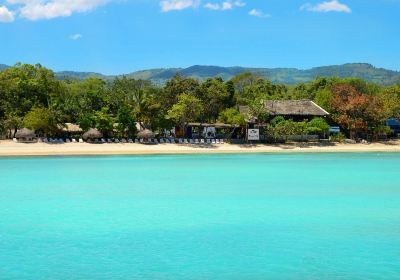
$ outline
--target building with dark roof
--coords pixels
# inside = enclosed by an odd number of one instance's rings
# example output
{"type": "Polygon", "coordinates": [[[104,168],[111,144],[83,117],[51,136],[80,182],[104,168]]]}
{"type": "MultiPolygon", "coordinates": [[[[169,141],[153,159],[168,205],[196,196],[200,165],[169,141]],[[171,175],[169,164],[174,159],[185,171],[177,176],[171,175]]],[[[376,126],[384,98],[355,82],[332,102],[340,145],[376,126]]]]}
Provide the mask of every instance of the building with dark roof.
{"type": "MultiPolygon", "coordinates": [[[[267,100],[263,102],[264,106],[265,113],[273,117],[278,116],[282,116],[288,119],[301,120],[307,119],[311,119],[315,117],[325,117],[329,115],[329,113],[321,107],[314,102],[310,100],[267,100]]],[[[257,122],[257,119],[253,116],[251,114],[249,106],[240,106],[239,109],[241,113],[245,115],[248,122],[253,123],[257,122]]]]}

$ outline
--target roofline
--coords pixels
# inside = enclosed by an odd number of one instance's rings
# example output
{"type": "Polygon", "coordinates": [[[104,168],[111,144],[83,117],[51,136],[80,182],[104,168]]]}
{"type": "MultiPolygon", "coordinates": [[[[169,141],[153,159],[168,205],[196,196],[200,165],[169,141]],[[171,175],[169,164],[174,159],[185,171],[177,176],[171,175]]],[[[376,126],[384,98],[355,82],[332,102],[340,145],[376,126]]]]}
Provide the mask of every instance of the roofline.
{"type": "Polygon", "coordinates": [[[313,101],[312,100],[308,100],[311,102],[316,106],[326,113],[328,115],[330,115],[330,113],[328,112],[320,106],[313,101]]]}

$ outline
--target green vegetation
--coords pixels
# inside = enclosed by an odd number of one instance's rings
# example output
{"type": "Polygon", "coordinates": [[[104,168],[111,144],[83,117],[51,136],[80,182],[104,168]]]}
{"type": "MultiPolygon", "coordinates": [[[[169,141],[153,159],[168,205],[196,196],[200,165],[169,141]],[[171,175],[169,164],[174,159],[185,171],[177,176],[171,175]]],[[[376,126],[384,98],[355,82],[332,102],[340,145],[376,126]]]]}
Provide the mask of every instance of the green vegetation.
{"type": "Polygon", "coordinates": [[[276,137],[280,136],[318,134],[325,137],[330,124],[340,125],[344,133],[353,138],[370,136],[370,138],[390,133],[384,123],[387,118],[400,116],[400,85],[384,86],[356,78],[327,78],[319,77],[307,83],[301,82],[292,86],[278,84],[252,73],[240,73],[228,80],[217,77],[201,80],[175,75],[162,86],[154,84],[148,80],[120,77],[110,80],[94,77],[83,79],[58,79],[52,71],[39,65],[18,64],[0,72],[0,129],[11,138],[20,127],[32,128],[39,135],[55,135],[63,123],[78,123],[84,131],[94,126],[106,136],[117,135],[121,137],[133,137],[137,131],[135,124],[139,123],[144,128],[149,128],[156,132],[171,128],[175,125],[185,126],[190,122],[221,122],[238,126],[244,126],[247,117],[239,113],[239,106],[248,104],[251,116],[256,117],[259,123],[265,125],[268,135],[276,137]],[[288,99],[311,99],[331,113],[330,118],[298,121],[278,117],[273,119],[263,110],[262,100],[285,100],[288,99]]]}

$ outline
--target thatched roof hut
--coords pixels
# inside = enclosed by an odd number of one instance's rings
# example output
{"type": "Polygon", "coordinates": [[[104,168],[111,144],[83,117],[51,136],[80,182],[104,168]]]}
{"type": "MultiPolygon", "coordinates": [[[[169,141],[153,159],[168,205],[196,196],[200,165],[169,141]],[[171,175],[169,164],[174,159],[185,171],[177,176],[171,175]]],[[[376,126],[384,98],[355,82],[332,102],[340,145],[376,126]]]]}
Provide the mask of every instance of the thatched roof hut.
{"type": "Polygon", "coordinates": [[[267,112],[271,115],[280,115],[284,116],[286,115],[293,116],[297,115],[306,116],[318,116],[320,117],[329,115],[329,113],[322,108],[311,100],[268,100],[264,102],[264,107],[267,112]]]}
{"type": "Polygon", "coordinates": [[[88,139],[98,139],[103,137],[102,133],[96,129],[94,128],[89,129],[87,132],[85,132],[82,137],[84,138],[83,139],[87,140],[88,139]]]}
{"type": "Polygon", "coordinates": [[[144,129],[144,130],[139,131],[137,135],[138,138],[146,139],[150,139],[155,137],[155,135],[152,131],[148,129],[144,129]]]}
{"type": "Polygon", "coordinates": [[[23,142],[28,141],[28,142],[33,141],[36,137],[35,133],[31,130],[27,128],[23,128],[19,130],[18,130],[15,135],[15,138],[19,141],[23,142]]]}
{"type": "Polygon", "coordinates": [[[15,136],[17,139],[20,138],[30,138],[28,137],[32,138],[36,137],[35,133],[31,130],[27,128],[23,128],[19,130],[18,130],[15,135],[15,136]]]}
{"type": "Polygon", "coordinates": [[[84,131],[80,128],[79,124],[71,123],[66,123],[62,125],[60,125],[58,126],[60,130],[65,131],[63,132],[74,133],[80,133],[84,131]]]}
{"type": "MultiPolygon", "coordinates": [[[[320,117],[324,117],[329,115],[329,113],[317,104],[310,100],[267,100],[263,102],[264,112],[271,116],[281,116],[289,118],[320,117]]],[[[250,114],[250,110],[249,106],[240,106],[239,108],[240,112],[246,116],[248,122],[257,122],[256,118],[250,114]]]]}

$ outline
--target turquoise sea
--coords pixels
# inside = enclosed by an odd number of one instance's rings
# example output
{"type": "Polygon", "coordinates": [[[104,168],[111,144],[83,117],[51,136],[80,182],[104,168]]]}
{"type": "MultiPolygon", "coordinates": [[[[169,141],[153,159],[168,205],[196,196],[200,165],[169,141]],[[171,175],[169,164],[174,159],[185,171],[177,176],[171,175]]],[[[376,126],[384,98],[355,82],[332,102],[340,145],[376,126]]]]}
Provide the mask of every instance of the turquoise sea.
{"type": "Polygon", "coordinates": [[[400,154],[386,153],[342,154],[272,154],[226,155],[136,156],[0,158],[0,279],[48,280],[81,279],[150,279],[193,280],[330,279],[400,279],[400,154]]]}

